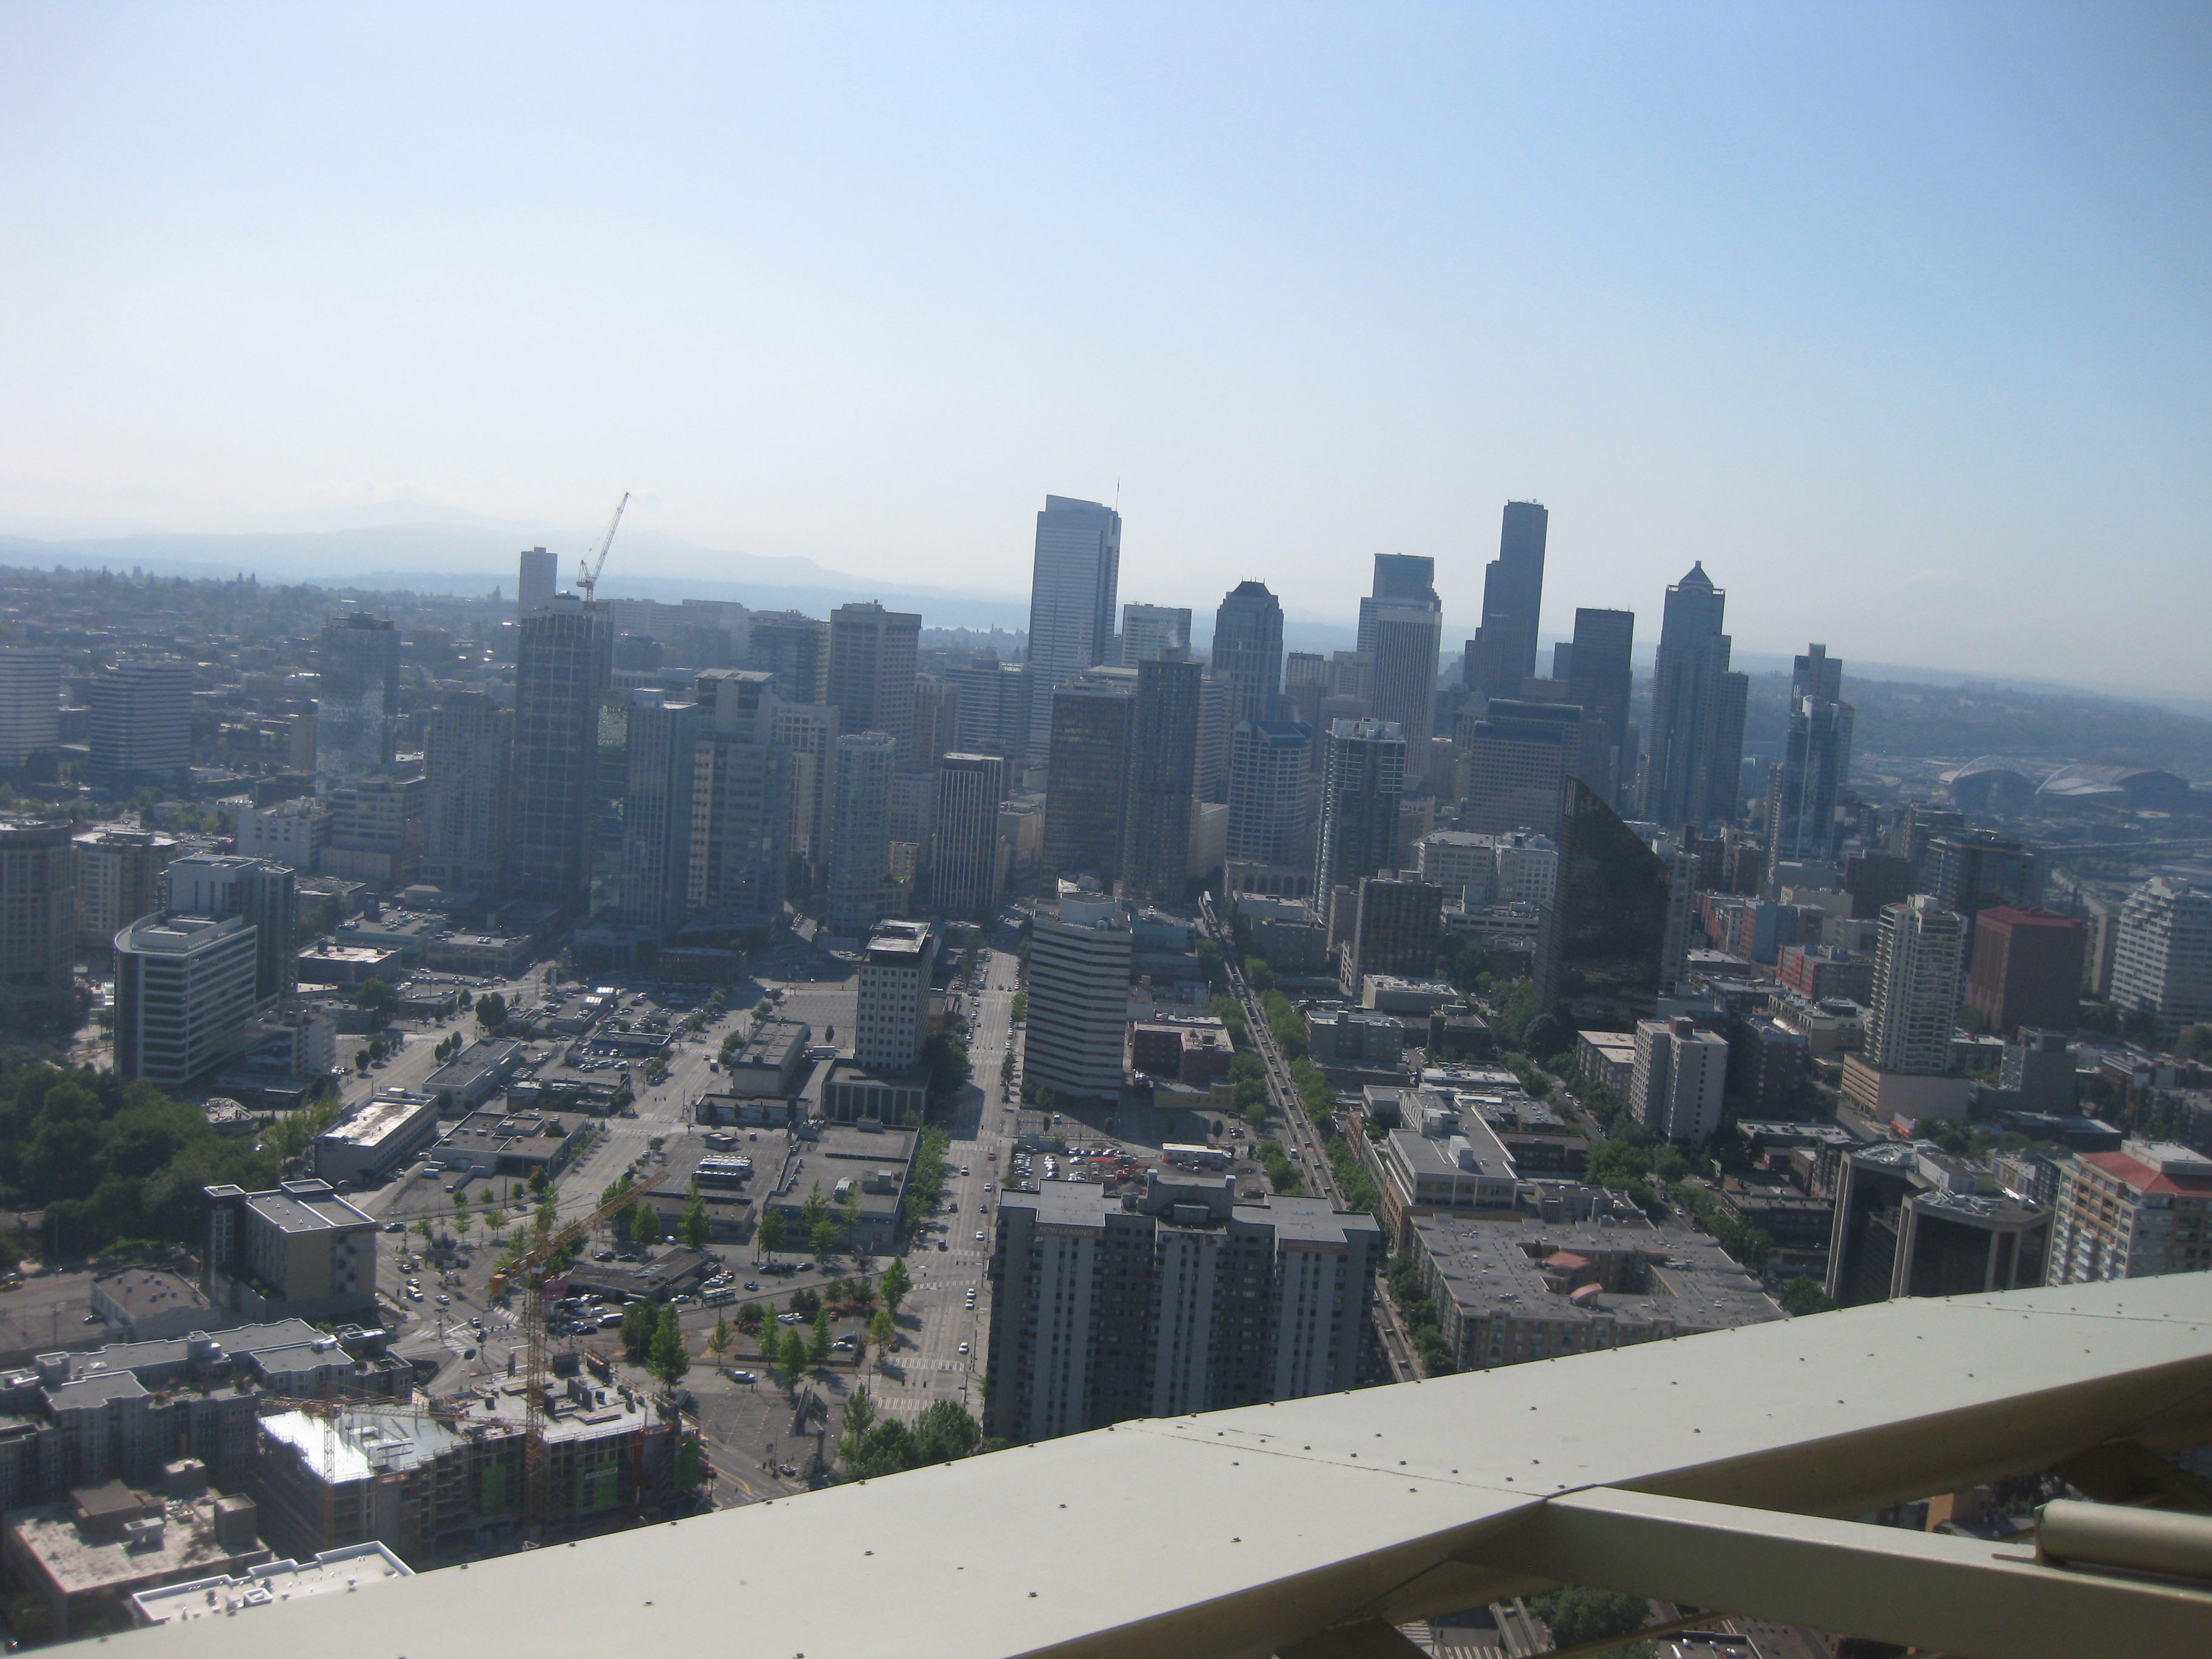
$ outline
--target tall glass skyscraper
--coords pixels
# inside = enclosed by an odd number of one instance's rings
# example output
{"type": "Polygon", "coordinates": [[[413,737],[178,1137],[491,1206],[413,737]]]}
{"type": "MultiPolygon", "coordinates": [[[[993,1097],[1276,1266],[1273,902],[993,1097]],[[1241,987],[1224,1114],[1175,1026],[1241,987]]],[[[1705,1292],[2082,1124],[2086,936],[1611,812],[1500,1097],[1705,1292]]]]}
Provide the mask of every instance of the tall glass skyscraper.
{"type": "Polygon", "coordinates": [[[1326,740],[1322,811],[1316,861],[1315,903],[1317,913],[1328,919],[1338,891],[1355,891],[1359,879],[1396,866],[1401,798],[1403,793],[1408,744],[1398,723],[1377,719],[1340,720],[1331,725],[1326,740]]]}
{"type": "Polygon", "coordinates": [[[319,789],[356,778],[392,763],[398,703],[400,636],[392,620],[356,613],[324,626],[319,662],[320,680],[316,701],[317,766],[319,789]]]}
{"type": "Polygon", "coordinates": [[[1671,827],[1733,823],[1741,811],[1742,745],[1748,678],[1729,669],[1731,641],[1723,630],[1726,593],[1714,586],[1699,564],[1667,592],[1656,659],[1649,755],[1643,798],[1643,818],[1671,827]]]}
{"type": "Polygon", "coordinates": [[[1499,556],[1486,566],[1482,621],[1469,649],[1470,689],[1488,698],[1518,698],[1524,680],[1534,675],[1548,521],[1547,509],[1534,501],[1510,501],[1504,508],[1499,556]]]}
{"type": "Polygon", "coordinates": [[[514,895],[580,909],[589,900],[593,827],[598,802],[598,702],[611,671],[611,627],[606,614],[572,594],[559,594],[520,621],[511,753],[511,840],[508,873],[514,895]]]}
{"type": "Polygon", "coordinates": [[[1281,681],[1283,660],[1283,616],[1279,603],[1262,582],[1247,580],[1231,592],[1218,608],[1212,650],[1212,676],[1228,683],[1230,690],[1225,720],[1231,731],[1240,722],[1256,722],[1273,718],[1281,681]]]}
{"type": "Polygon", "coordinates": [[[1099,503],[1049,495],[1036,520],[1028,659],[1030,697],[1030,754],[1049,755],[1054,691],[1106,659],[1112,645],[1117,594],[1121,524],[1119,514],[1099,503]]]}

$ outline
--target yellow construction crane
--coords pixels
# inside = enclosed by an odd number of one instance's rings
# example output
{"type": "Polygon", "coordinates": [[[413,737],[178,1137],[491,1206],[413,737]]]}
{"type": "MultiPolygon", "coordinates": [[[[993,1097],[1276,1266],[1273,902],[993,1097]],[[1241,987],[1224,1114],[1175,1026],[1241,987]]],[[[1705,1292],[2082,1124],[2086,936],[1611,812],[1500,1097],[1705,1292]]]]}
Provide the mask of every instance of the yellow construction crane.
{"type": "Polygon", "coordinates": [[[524,1456],[524,1514],[526,1539],[536,1539],[541,1529],[544,1499],[542,1473],[544,1458],[545,1389],[549,1367],[546,1283],[551,1261],[568,1246],[581,1242],[599,1223],[644,1200],[641,1192],[628,1184],[585,1217],[557,1227],[521,1255],[496,1269],[489,1281],[487,1300],[498,1301],[520,1280],[525,1290],[522,1318],[526,1343],[525,1376],[526,1439],[524,1456]]]}
{"type": "Polygon", "coordinates": [[[626,491],[618,503],[606,532],[599,546],[595,559],[588,564],[580,563],[577,586],[587,605],[594,603],[597,581],[629,496],[626,491]]]}

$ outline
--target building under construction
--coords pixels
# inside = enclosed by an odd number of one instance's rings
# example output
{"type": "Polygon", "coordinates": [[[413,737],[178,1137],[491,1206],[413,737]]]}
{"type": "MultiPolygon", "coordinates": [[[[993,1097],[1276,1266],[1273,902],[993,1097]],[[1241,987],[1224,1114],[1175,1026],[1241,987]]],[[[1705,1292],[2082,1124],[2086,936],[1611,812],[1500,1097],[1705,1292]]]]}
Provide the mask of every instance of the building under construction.
{"type": "MultiPolygon", "coordinates": [[[[523,1523],[526,1426],[522,1382],[430,1404],[358,1404],[276,1413],[261,1419],[254,1487],[267,1536],[286,1552],[301,1557],[351,1544],[380,1540],[412,1567],[424,1568],[482,1550],[512,1547],[523,1523]]],[[[575,1376],[550,1380],[544,1418],[541,1513],[544,1536],[558,1537],[655,1517],[675,1494],[681,1446],[689,1431],[635,1389],[575,1376]]]]}

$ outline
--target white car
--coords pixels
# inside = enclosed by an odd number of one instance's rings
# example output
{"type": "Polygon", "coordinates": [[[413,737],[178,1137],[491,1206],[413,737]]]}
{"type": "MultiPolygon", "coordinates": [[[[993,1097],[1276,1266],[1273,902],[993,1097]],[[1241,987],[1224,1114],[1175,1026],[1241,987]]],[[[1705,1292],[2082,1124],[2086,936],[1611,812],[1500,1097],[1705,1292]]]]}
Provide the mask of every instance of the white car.
{"type": "Polygon", "coordinates": [[[969,1342],[963,1341],[958,1345],[958,1354],[966,1355],[969,1353],[971,1346],[969,1342]]]}

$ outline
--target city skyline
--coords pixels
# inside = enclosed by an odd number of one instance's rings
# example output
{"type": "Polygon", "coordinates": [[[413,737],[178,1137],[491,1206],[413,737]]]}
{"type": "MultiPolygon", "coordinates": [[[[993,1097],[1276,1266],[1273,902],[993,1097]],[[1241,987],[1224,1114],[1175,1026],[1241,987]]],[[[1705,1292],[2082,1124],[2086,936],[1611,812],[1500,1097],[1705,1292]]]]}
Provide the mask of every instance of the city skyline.
{"type": "MultiPolygon", "coordinates": [[[[43,13],[6,22],[7,132],[41,161],[0,187],[23,240],[4,284],[16,374],[0,531],[30,537],[339,523],[382,505],[555,524],[565,574],[622,489],[638,490],[617,573],[660,536],[838,569],[1018,592],[1037,489],[1116,501],[1133,526],[1121,590],[1194,602],[1257,575],[1297,614],[1337,611],[1344,570],[1389,550],[1435,556],[1446,617],[1476,620],[1493,501],[1533,496],[1553,509],[1549,629],[1706,562],[1735,591],[1738,638],[1778,653],[1824,636],[1853,660],[2190,689],[2204,607],[2188,598],[2203,547],[2204,181],[2203,26],[2172,13],[1980,21],[1856,9],[1729,21],[1467,11],[1333,14],[1258,31],[1214,17],[1103,31],[1048,16],[925,30],[893,15],[690,21],[607,78],[583,13],[556,10],[525,41],[494,11],[447,28],[428,53],[410,21],[295,18],[268,30],[43,13]],[[1077,134],[1046,118],[1044,87],[1115,100],[1113,131],[1077,134]],[[1047,252],[1095,235],[1107,257],[1075,262],[1047,252]]],[[[659,574],[717,577],[727,562],[672,550],[659,574]]]]}

